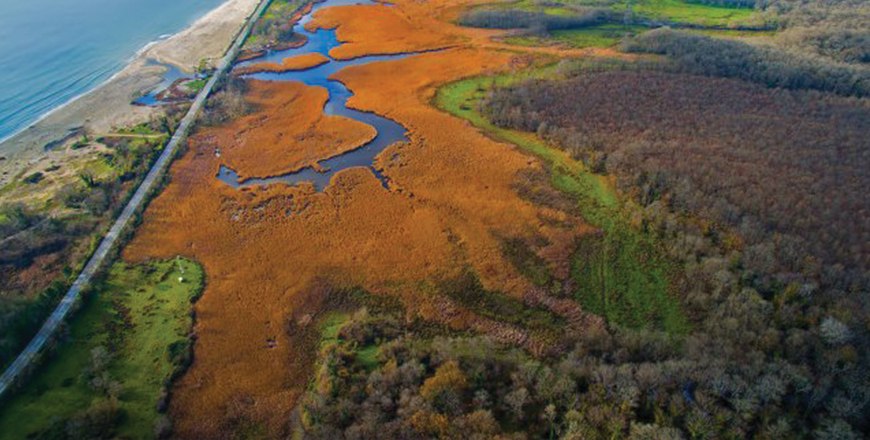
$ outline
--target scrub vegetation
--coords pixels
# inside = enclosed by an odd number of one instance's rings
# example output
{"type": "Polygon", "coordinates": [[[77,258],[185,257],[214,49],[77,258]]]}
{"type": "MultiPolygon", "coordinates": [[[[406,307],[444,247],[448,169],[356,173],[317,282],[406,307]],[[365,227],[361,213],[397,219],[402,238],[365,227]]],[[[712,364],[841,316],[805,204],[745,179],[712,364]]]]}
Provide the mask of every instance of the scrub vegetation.
{"type": "Polygon", "coordinates": [[[848,64],[785,52],[780,49],[754,46],[738,41],[728,41],[706,36],[688,34],[668,29],[661,29],[646,33],[627,42],[623,48],[626,52],[665,55],[674,62],[679,70],[690,73],[731,78],[737,78],[771,87],[825,91],[847,96],[870,96],[870,70],[864,66],[848,64]]]}
{"type": "Polygon", "coordinates": [[[253,56],[266,50],[277,50],[304,45],[305,37],[294,32],[293,28],[301,12],[311,7],[312,0],[273,0],[253,28],[243,47],[243,56],[253,56]]]}
{"type": "Polygon", "coordinates": [[[172,381],[186,369],[192,358],[192,341],[188,338],[192,325],[192,303],[202,291],[204,280],[202,269],[190,260],[171,259],[138,265],[118,263],[113,266],[104,280],[91,289],[54,352],[37,370],[26,386],[12,397],[5,400],[0,408],[0,438],[5,440],[111,438],[148,439],[163,437],[171,431],[171,424],[164,413],[167,408],[172,381]]]}
{"type": "Polygon", "coordinates": [[[0,365],[6,365],[29,340],[72,282],[110,224],[157,157],[181,113],[181,109],[173,107],[162,117],[136,127],[92,139],[84,136],[63,152],[63,159],[44,161],[33,165],[41,179],[27,179],[29,171],[19,179],[0,189],[0,309],[0,365]]]}

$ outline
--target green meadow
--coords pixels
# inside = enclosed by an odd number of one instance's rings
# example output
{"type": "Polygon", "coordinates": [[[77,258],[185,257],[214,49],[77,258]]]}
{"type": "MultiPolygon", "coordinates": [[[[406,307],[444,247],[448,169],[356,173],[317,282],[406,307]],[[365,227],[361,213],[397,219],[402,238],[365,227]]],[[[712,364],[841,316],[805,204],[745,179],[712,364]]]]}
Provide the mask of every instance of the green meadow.
{"type": "Polygon", "coordinates": [[[54,353],[34,374],[21,391],[4,401],[0,410],[0,440],[15,440],[32,438],[47,439],[101,438],[118,437],[137,439],[155,438],[160,417],[158,405],[173,377],[185,369],[190,357],[190,333],[192,325],[192,303],[202,290],[205,277],[201,267],[192,261],[179,258],[142,264],[116,263],[110,270],[108,276],[87,295],[54,353]]]}

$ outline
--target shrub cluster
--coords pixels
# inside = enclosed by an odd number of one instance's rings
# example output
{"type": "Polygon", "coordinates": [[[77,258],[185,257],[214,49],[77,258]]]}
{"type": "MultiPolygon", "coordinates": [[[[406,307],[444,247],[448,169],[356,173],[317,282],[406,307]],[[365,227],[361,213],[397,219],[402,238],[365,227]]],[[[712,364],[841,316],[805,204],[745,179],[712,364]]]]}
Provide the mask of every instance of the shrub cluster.
{"type": "Polygon", "coordinates": [[[628,52],[665,55],[672,59],[682,71],[695,74],[722,77],[737,78],[771,87],[825,91],[847,96],[870,96],[870,69],[828,61],[823,59],[788,53],[773,48],[750,45],[746,43],[678,32],[667,28],[647,32],[624,43],[622,49],[628,52]]]}
{"type": "Polygon", "coordinates": [[[785,43],[800,47],[807,48],[812,52],[840,61],[850,63],[870,63],[870,30],[828,29],[829,28],[815,29],[798,28],[784,32],[783,39],[785,43]]]}

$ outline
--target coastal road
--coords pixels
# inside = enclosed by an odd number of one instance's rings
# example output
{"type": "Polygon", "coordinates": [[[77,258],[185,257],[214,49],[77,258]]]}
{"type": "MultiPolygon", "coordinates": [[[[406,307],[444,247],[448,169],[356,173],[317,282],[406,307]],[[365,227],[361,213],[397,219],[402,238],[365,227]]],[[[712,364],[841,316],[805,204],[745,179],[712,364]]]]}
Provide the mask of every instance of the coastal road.
{"type": "Polygon", "coordinates": [[[106,261],[107,256],[115,245],[121,233],[128,225],[135,214],[147,199],[149,194],[162,179],[179,147],[184,140],[197,115],[219,78],[229,70],[241,47],[256,21],[268,6],[271,0],[262,0],[255,11],[250,16],[221,61],[214,74],[199,93],[161,154],[137,190],[87,263],[85,267],[56,308],[45,322],[37,334],[9,367],[0,375],[0,397],[4,394],[33,361],[64,320],[79,297],[81,292],[97,271],[106,261]]]}

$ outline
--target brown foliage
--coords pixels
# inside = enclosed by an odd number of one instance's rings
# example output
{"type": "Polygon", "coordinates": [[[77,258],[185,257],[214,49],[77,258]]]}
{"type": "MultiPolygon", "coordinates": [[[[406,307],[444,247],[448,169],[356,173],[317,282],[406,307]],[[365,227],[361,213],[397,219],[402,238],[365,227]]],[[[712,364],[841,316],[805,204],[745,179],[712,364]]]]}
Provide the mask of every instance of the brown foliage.
{"type": "MultiPolygon", "coordinates": [[[[172,165],[173,181],[148,209],[144,224],[124,255],[129,260],[184,254],[202,263],[210,278],[202,299],[197,303],[196,354],[191,369],[175,388],[172,411],[180,438],[213,438],[226,431],[227,414],[262,422],[276,431],[287,418],[301,389],[296,380],[309,372],[293,362],[301,346],[284,330],[310,280],[323,276],[338,286],[360,285],[372,292],[406,295],[407,287],[422,280],[454,276],[470,265],[486,288],[520,296],[529,284],[501,254],[500,237],[539,235],[536,231],[560,222],[576,234],[586,230],[578,218],[557,209],[535,206],[518,196],[513,188],[521,171],[541,166],[508,146],[491,141],[464,122],[427,106],[438,84],[506,65],[506,54],[468,49],[457,49],[394,61],[352,67],[336,76],[354,92],[350,106],[385,115],[409,127],[410,142],[389,147],[377,162],[391,182],[388,192],[367,169],[352,169],[339,173],[321,194],[308,185],[277,185],[241,190],[232,189],[214,178],[223,159],[250,176],[255,169],[289,168],[292,162],[283,154],[268,154],[275,137],[254,138],[276,124],[286,129],[283,115],[271,115],[268,106],[239,122],[205,131],[191,139],[189,153],[172,165]],[[248,145],[244,161],[230,153],[232,145],[248,145]],[[224,138],[227,143],[221,158],[214,156],[214,140],[224,138]],[[259,120],[260,128],[245,127],[259,120]]],[[[306,94],[301,85],[253,85],[250,99],[286,100],[290,94],[306,94]],[[267,89],[280,95],[271,99],[257,94],[267,89]]],[[[299,111],[312,121],[321,117],[321,103],[285,107],[282,112],[299,111]]],[[[311,136],[325,135],[323,125],[314,125],[311,136]]]]}
{"type": "Polygon", "coordinates": [[[313,20],[305,26],[310,30],[337,28],[337,39],[344,44],[330,51],[330,56],[337,59],[349,59],[372,54],[389,54],[432,50],[454,45],[460,42],[458,38],[445,32],[438,27],[426,26],[427,22],[422,19],[427,15],[408,15],[397,8],[364,6],[343,6],[323,9],[317,12],[313,20]]]}
{"type": "Polygon", "coordinates": [[[258,109],[256,113],[238,119],[224,126],[210,130],[198,139],[205,146],[212,146],[218,150],[224,163],[237,172],[242,179],[254,177],[267,177],[289,173],[359,147],[374,138],[376,133],[372,127],[344,117],[323,115],[321,110],[328,98],[328,91],[319,87],[310,87],[294,82],[276,82],[250,81],[246,98],[249,104],[258,109]]]}
{"type": "Polygon", "coordinates": [[[870,128],[870,106],[866,100],[840,98],[816,93],[770,89],[735,80],[649,72],[614,72],[583,75],[565,82],[530,83],[498,94],[489,102],[489,112],[500,123],[555,136],[569,148],[595,147],[607,156],[607,168],[624,176],[642,176],[645,182],[632,180],[623,184],[638,186],[648,202],[665,188],[670,189],[671,202],[677,208],[738,227],[749,246],[765,242],[767,247],[751,247],[745,259],[763,272],[800,271],[812,277],[813,265],[807,262],[804,247],[829,263],[844,263],[851,267],[870,268],[870,200],[865,193],[870,181],[870,143],[866,134],[870,128]],[[789,234],[794,237],[771,237],[769,233],[789,234]],[[776,264],[777,258],[785,267],[763,267],[776,264]]]}
{"type": "Polygon", "coordinates": [[[283,59],[281,63],[267,62],[257,63],[235,69],[234,73],[240,75],[264,72],[282,72],[304,70],[322,65],[330,61],[328,58],[318,53],[312,53],[295,56],[283,59]]]}

